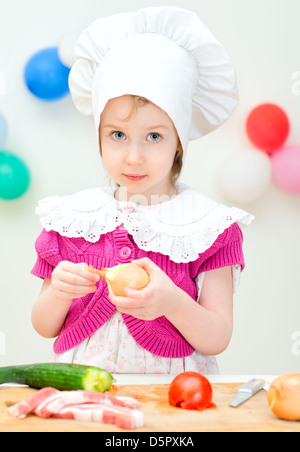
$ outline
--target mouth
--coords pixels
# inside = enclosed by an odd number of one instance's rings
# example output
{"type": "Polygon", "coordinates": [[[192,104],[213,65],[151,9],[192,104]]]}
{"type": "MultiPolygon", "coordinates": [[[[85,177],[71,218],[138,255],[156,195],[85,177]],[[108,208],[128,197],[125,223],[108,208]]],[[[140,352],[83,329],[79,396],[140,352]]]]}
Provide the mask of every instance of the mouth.
{"type": "Polygon", "coordinates": [[[133,181],[139,181],[145,178],[147,176],[145,175],[129,174],[124,174],[127,179],[133,181]]]}

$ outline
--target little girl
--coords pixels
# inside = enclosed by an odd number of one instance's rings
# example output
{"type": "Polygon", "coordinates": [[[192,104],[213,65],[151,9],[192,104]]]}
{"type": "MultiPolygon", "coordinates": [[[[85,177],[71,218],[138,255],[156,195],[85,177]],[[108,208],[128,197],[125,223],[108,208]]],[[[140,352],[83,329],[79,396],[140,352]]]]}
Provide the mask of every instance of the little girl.
{"type": "Polygon", "coordinates": [[[37,211],[44,229],[36,241],[37,261],[31,273],[44,280],[41,292],[33,308],[32,321],[37,332],[47,338],[57,337],[54,345],[55,361],[93,365],[115,373],[178,373],[190,370],[206,373],[219,373],[215,356],[225,350],[231,340],[232,328],[233,294],[244,266],[241,227],[250,223],[253,217],[242,210],[221,205],[179,182],[179,175],[186,155],[188,140],[199,138],[220,126],[230,115],[236,106],[238,97],[233,66],[224,48],[192,12],[176,8],[157,7],[97,20],[82,33],[76,46],[76,61],[70,73],[70,88],[75,105],[83,114],[94,117],[104,167],[114,183],[114,187],[89,189],[70,196],[48,198],[40,201],[37,211]],[[152,281],[141,291],[126,289],[126,298],[109,294],[106,282],[88,269],[89,264],[98,269],[135,261],[149,273],[152,281]]]}

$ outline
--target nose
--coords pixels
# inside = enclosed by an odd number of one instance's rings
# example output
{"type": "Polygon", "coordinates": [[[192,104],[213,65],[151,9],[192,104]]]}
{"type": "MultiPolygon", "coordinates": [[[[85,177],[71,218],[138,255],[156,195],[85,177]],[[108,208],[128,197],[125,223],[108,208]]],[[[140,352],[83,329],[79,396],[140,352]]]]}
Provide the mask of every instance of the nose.
{"type": "Polygon", "coordinates": [[[143,156],[143,152],[141,146],[137,143],[133,142],[135,143],[130,143],[127,149],[126,158],[126,163],[130,166],[140,166],[143,162],[144,158],[143,156]]]}

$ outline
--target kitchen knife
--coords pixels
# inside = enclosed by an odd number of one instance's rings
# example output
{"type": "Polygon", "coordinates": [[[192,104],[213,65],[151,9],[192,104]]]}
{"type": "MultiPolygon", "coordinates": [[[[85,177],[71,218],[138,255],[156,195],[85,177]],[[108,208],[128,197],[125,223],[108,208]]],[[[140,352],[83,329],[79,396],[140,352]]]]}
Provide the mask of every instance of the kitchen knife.
{"type": "Polygon", "coordinates": [[[264,388],[266,382],[264,380],[260,379],[251,379],[251,380],[239,388],[236,395],[233,399],[230,400],[229,405],[232,407],[236,407],[240,405],[249,399],[258,392],[262,389],[264,388]]]}

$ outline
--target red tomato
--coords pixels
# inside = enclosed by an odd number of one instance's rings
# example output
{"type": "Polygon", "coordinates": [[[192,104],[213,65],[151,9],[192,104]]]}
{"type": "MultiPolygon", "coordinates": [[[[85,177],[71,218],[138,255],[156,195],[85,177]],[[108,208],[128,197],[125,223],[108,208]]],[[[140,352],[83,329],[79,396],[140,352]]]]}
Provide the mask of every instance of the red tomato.
{"type": "Polygon", "coordinates": [[[185,372],[176,376],[170,385],[169,390],[169,403],[173,406],[189,410],[203,410],[207,408],[215,408],[216,406],[212,402],[213,393],[210,382],[202,375],[196,372],[185,372]]]}

